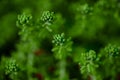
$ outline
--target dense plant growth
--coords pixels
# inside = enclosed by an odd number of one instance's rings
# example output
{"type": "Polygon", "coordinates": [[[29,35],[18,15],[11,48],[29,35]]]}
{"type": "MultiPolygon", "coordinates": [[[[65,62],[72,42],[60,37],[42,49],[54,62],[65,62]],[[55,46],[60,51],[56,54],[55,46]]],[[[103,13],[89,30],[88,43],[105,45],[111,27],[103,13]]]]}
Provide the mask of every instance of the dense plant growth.
{"type": "Polygon", "coordinates": [[[13,1],[5,0],[1,0],[0,3],[1,16],[0,21],[1,25],[0,30],[0,53],[1,51],[0,58],[0,80],[120,80],[120,36],[119,38],[120,30],[120,0],[57,0],[53,2],[52,0],[37,0],[33,1],[23,0],[11,0],[13,1]],[[10,7],[7,10],[6,7],[10,7]]]}

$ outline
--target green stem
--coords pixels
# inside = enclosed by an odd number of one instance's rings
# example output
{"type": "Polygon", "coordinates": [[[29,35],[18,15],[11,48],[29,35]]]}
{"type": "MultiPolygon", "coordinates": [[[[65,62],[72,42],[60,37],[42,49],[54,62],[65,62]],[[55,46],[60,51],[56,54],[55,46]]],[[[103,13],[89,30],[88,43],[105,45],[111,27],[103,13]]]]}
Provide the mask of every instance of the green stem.
{"type": "Polygon", "coordinates": [[[33,61],[34,57],[33,53],[29,53],[28,56],[27,68],[27,72],[28,80],[29,80],[33,79],[31,77],[33,65],[33,61]]]}
{"type": "Polygon", "coordinates": [[[67,75],[66,70],[66,63],[65,59],[61,59],[63,60],[60,60],[59,66],[60,70],[59,73],[60,77],[59,75],[59,80],[67,80],[67,76],[66,73],[67,75]]]}

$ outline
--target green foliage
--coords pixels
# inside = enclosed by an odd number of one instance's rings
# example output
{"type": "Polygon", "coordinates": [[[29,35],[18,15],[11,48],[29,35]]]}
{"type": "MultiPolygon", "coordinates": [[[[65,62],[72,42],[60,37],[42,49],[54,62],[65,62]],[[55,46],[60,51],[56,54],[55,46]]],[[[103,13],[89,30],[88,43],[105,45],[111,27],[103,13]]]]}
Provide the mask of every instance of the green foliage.
{"type": "Polygon", "coordinates": [[[108,56],[114,56],[112,57],[119,56],[120,54],[120,47],[118,47],[115,45],[113,45],[109,44],[105,49],[105,50],[108,54],[108,56]]]}
{"type": "Polygon", "coordinates": [[[70,38],[66,39],[64,36],[64,33],[60,33],[62,34],[55,34],[53,37],[52,43],[55,45],[53,49],[51,50],[55,53],[56,57],[56,58],[61,59],[61,58],[65,58],[69,55],[71,54],[69,54],[72,50],[72,42],[70,38]]]}
{"type": "Polygon", "coordinates": [[[1,12],[0,19],[0,59],[0,80],[119,80],[120,66],[120,39],[119,35],[120,31],[120,1],[118,0],[58,0],[53,2],[52,0],[36,0],[38,1],[30,0],[11,0],[13,1],[5,0],[7,1],[1,0],[0,3],[0,8],[1,12]],[[16,26],[15,24],[16,21],[16,26]]]}
{"type": "Polygon", "coordinates": [[[84,4],[82,5],[79,7],[78,7],[77,11],[81,13],[83,15],[91,15],[92,13],[93,8],[91,6],[90,8],[88,4],[84,4]]]}
{"type": "Polygon", "coordinates": [[[96,54],[96,52],[92,50],[88,51],[90,52],[85,53],[81,53],[80,59],[80,63],[79,64],[81,67],[81,73],[84,74],[94,74],[96,69],[98,66],[98,64],[96,64],[97,59],[96,54]]]}
{"type": "Polygon", "coordinates": [[[12,59],[6,59],[4,67],[5,75],[8,75],[10,80],[11,78],[12,80],[16,79],[17,76],[20,69],[19,65],[17,64],[16,60],[12,59]]]}
{"type": "Polygon", "coordinates": [[[42,23],[42,26],[46,28],[49,32],[52,32],[52,29],[48,26],[52,26],[51,25],[54,21],[55,17],[54,16],[54,12],[46,11],[45,10],[42,14],[41,19],[40,19],[42,23]]]}
{"type": "Polygon", "coordinates": [[[15,73],[16,75],[18,68],[18,63],[17,65],[15,60],[9,60],[6,64],[5,69],[5,73],[8,74],[15,73]]]}
{"type": "Polygon", "coordinates": [[[60,33],[62,34],[58,34],[54,35],[52,43],[53,43],[57,46],[62,46],[64,43],[65,42],[64,33],[60,33]]]}
{"type": "Polygon", "coordinates": [[[28,15],[24,13],[20,15],[18,15],[18,19],[17,24],[19,26],[23,26],[30,25],[30,21],[32,18],[32,16],[30,15],[28,15]]]}
{"type": "MultiPolygon", "coordinates": [[[[101,70],[105,72],[104,73],[103,75],[99,74],[104,78],[105,77],[111,77],[111,80],[112,80],[116,79],[116,75],[118,74],[120,70],[119,67],[120,67],[119,60],[119,46],[110,44],[108,45],[103,49],[100,50],[102,51],[98,54],[99,58],[99,62],[100,60],[101,62],[100,61],[99,64],[103,70],[101,70]]],[[[101,72],[100,70],[99,72],[101,72]]]]}
{"type": "Polygon", "coordinates": [[[54,18],[53,14],[54,16],[54,12],[46,11],[45,11],[42,13],[41,20],[44,24],[48,24],[46,23],[50,24],[53,23],[54,18]]]}

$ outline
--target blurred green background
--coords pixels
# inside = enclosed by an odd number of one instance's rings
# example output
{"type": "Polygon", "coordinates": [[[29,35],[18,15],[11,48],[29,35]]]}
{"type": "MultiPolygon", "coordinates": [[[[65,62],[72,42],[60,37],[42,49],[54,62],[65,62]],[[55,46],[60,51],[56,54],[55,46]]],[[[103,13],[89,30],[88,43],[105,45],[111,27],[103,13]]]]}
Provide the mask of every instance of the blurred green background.
{"type": "Polygon", "coordinates": [[[0,3],[0,47],[0,52],[2,53],[7,52],[7,53],[13,49],[14,49],[14,44],[19,40],[18,31],[19,31],[16,26],[17,15],[22,13],[23,12],[29,12],[33,14],[36,17],[40,16],[41,12],[47,10],[54,11],[55,13],[59,13],[62,18],[61,21],[62,24],[59,29],[63,32],[67,33],[67,35],[71,36],[74,42],[74,44],[79,46],[79,45],[92,48],[100,47],[110,42],[119,44],[120,38],[119,39],[120,29],[120,4],[119,0],[84,0],[54,0],[56,1],[50,0],[6,0],[1,0],[0,3]],[[89,45],[93,44],[92,45],[92,46],[89,45]],[[87,9],[88,6],[88,11],[87,9]]]}
{"type": "MultiPolygon", "coordinates": [[[[20,36],[18,34],[19,30],[17,26],[16,28],[16,23],[18,14],[25,12],[31,13],[36,18],[40,17],[42,12],[47,10],[55,12],[55,13],[57,16],[57,23],[54,25],[53,26],[55,30],[57,33],[64,32],[65,32],[66,36],[70,36],[72,38],[73,44],[73,53],[78,53],[85,49],[88,50],[92,49],[98,52],[108,44],[110,44],[108,43],[120,45],[120,1],[118,0],[0,0],[0,55],[3,56],[3,55],[7,56],[11,55],[12,52],[16,50],[16,45],[19,41],[20,40],[20,36]]],[[[46,38],[41,41],[44,43],[41,43],[43,49],[49,52],[52,46],[50,42],[51,42],[51,40],[46,39],[46,38]]],[[[73,75],[75,70],[70,68],[71,72],[73,71],[73,74],[71,73],[73,75]]],[[[77,74],[73,77],[78,76],[80,76],[77,74]]],[[[77,65],[75,63],[73,67],[77,65]]]]}

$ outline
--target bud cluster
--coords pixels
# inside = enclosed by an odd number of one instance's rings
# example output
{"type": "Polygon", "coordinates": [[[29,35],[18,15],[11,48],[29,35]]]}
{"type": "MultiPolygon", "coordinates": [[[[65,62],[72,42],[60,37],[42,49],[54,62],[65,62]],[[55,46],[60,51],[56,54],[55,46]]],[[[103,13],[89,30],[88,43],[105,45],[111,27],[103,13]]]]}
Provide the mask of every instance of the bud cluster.
{"type": "Polygon", "coordinates": [[[58,45],[62,46],[63,44],[64,42],[65,44],[66,39],[64,37],[64,33],[60,33],[62,34],[57,34],[53,36],[53,37],[52,44],[53,42],[56,46],[60,46],[58,45]]]}
{"type": "Polygon", "coordinates": [[[18,65],[15,60],[12,59],[10,60],[6,63],[5,70],[5,72],[6,74],[17,73],[18,69],[18,65]]]}
{"type": "Polygon", "coordinates": [[[28,24],[30,24],[30,20],[32,19],[32,16],[24,13],[20,15],[18,15],[18,19],[17,24],[19,26],[24,26],[28,24]]]}

